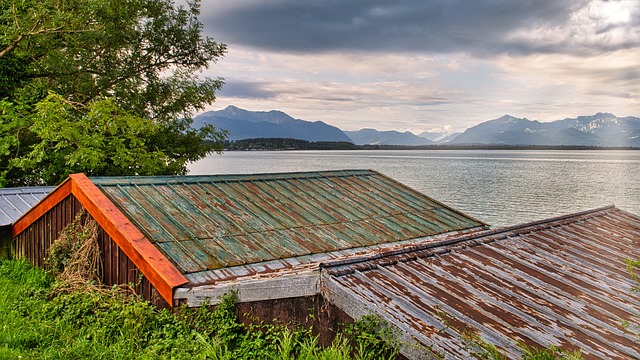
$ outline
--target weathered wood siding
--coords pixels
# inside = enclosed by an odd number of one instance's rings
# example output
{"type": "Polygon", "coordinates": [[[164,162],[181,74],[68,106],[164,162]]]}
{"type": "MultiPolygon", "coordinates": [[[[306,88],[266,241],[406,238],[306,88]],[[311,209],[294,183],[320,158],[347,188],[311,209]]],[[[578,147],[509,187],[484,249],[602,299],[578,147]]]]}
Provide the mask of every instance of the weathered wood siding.
{"type": "Polygon", "coordinates": [[[0,226],[0,259],[5,259],[10,257],[11,253],[10,228],[7,226],[0,226]]]}
{"type": "Polygon", "coordinates": [[[73,221],[75,217],[82,207],[73,196],[68,196],[44,214],[18,235],[12,239],[12,245],[16,258],[25,258],[34,265],[39,267],[43,267],[47,251],[60,232],[65,226],[73,221]]]}
{"type": "MultiPolygon", "coordinates": [[[[23,257],[36,266],[43,267],[46,255],[52,243],[58,238],[60,231],[74,220],[83,207],[73,195],[69,195],[36,220],[23,231],[12,239],[12,246],[15,257],[23,257]]],[[[102,227],[98,227],[98,242],[100,251],[102,268],[99,269],[102,282],[107,286],[131,284],[137,294],[159,307],[169,307],[167,303],[158,293],[151,283],[146,279],[135,265],[124,253],[102,227]]],[[[85,216],[92,217],[87,212],[85,216]]]]}

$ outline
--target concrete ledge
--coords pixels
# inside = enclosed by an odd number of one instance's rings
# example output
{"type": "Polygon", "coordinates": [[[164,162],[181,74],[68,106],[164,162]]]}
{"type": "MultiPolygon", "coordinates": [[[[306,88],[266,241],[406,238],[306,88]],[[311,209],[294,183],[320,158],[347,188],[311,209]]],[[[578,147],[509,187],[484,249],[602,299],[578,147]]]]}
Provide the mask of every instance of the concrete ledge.
{"type": "Polygon", "coordinates": [[[238,296],[238,302],[240,303],[300,297],[313,296],[319,293],[320,272],[315,270],[296,274],[293,274],[271,278],[250,279],[212,285],[203,285],[190,288],[186,287],[180,287],[175,290],[174,299],[180,302],[185,302],[188,307],[197,307],[208,301],[209,305],[215,305],[219,302],[219,298],[230,291],[235,291],[238,296]]]}

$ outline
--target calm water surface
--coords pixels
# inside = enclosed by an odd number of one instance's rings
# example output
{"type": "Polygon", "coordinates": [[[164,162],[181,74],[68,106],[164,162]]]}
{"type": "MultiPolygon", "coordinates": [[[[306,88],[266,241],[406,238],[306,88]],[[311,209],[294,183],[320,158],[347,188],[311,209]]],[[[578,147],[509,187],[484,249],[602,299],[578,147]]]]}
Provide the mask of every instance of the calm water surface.
{"type": "Polygon", "coordinates": [[[222,155],[213,155],[190,165],[190,174],[231,174],[308,171],[347,169],[374,169],[442,202],[494,226],[511,225],[613,204],[622,209],[640,215],[640,151],[582,151],[436,150],[377,150],[373,151],[276,151],[254,152],[227,152],[222,155]]]}

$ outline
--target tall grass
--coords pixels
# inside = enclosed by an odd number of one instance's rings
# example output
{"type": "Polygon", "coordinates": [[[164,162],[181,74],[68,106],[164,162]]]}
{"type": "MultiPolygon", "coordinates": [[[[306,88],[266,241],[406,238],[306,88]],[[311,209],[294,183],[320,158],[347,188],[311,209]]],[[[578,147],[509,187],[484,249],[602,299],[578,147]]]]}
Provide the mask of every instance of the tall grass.
{"type": "Polygon", "coordinates": [[[254,325],[247,327],[240,323],[235,314],[235,297],[230,293],[214,311],[206,307],[195,309],[181,309],[177,311],[158,310],[148,303],[117,291],[53,292],[56,280],[42,269],[35,268],[24,261],[5,260],[0,263],[0,359],[243,359],[378,359],[382,351],[387,359],[395,357],[396,350],[385,343],[370,342],[376,336],[361,333],[367,326],[347,326],[350,332],[338,336],[331,346],[325,348],[318,346],[318,340],[306,329],[290,330],[283,326],[265,325],[254,325]]]}

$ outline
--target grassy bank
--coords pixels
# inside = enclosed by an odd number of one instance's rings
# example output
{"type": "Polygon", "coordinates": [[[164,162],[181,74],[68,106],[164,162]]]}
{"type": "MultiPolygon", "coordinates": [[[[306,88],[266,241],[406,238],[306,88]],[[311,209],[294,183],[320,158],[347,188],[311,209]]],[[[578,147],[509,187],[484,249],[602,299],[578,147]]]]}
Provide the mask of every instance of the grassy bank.
{"type": "Polygon", "coordinates": [[[10,261],[0,262],[0,359],[238,359],[367,359],[392,358],[396,355],[391,347],[372,334],[370,325],[363,321],[350,326],[327,348],[321,348],[309,330],[289,330],[282,326],[266,325],[246,327],[239,322],[234,312],[235,303],[232,293],[213,311],[206,308],[173,312],[166,310],[159,311],[147,303],[114,290],[89,290],[70,292],[60,291],[54,278],[41,269],[35,268],[23,261],[10,261]]]}

